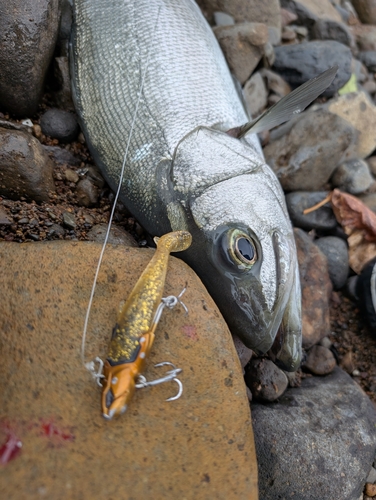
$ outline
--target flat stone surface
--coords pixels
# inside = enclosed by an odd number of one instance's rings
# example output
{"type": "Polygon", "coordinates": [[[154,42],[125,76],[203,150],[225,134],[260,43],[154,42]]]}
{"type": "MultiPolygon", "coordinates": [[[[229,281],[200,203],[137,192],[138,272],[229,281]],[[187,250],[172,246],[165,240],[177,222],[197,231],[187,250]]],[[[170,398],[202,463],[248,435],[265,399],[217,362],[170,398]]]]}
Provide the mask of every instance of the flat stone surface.
{"type": "MultiPolygon", "coordinates": [[[[241,369],[230,334],[216,306],[195,274],[181,260],[170,258],[165,294],[179,294],[187,282],[184,302],[190,311],[187,316],[182,308],[163,312],[145,374],[148,379],[161,376],[161,368],[152,368],[156,362],[169,361],[184,369],[180,377],[185,391],[178,401],[167,403],[165,399],[175,394],[175,383],[137,391],[126,414],[110,422],[102,419],[100,407],[100,389],[81,364],[80,349],[83,324],[93,278],[101,246],[95,243],[49,242],[27,244],[1,243],[2,281],[0,307],[0,342],[2,354],[0,373],[3,384],[0,399],[0,445],[15,443],[13,459],[0,468],[1,497],[9,500],[51,498],[55,499],[157,499],[161,498],[230,499],[257,499],[257,471],[249,406],[241,369]]],[[[105,355],[119,304],[129,293],[153,254],[153,250],[118,247],[107,247],[99,277],[87,337],[87,359],[105,355]]]]}
{"type": "Polygon", "coordinates": [[[304,380],[300,388],[288,389],[278,402],[265,405],[252,402],[252,412],[259,469],[259,478],[260,500],[335,500],[354,500],[359,498],[373,461],[376,447],[375,421],[376,417],[374,406],[358,385],[342,369],[336,368],[331,374],[324,377],[311,377],[304,380]]]}

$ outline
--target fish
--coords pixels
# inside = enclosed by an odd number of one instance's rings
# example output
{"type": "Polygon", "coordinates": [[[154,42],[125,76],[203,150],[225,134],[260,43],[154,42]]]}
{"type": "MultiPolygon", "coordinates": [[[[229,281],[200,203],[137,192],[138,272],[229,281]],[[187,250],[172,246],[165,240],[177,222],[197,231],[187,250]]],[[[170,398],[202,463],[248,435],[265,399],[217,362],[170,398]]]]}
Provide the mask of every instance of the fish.
{"type": "Polygon", "coordinates": [[[104,379],[102,395],[102,414],[108,420],[125,412],[134,394],[138,379],[143,370],[154,340],[156,328],[159,320],[158,309],[161,303],[166,277],[168,260],[170,253],[184,251],[191,245],[192,237],[188,231],[175,231],[156,239],[157,248],[151,260],[141,275],[127,300],[120,307],[109,345],[107,357],[104,363],[104,379]]]}
{"type": "Polygon", "coordinates": [[[301,110],[327,87],[335,76],[335,67],[291,93],[282,104],[252,122],[212,30],[194,0],[75,0],[70,55],[73,101],[91,155],[111,188],[115,191],[120,184],[120,200],[150,234],[160,236],[168,232],[182,230],[192,233],[193,243],[180,256],[199,276],[218,306],[232,333],[258,354],[270,352],[278,365],[289,371],[295,371],[301,362],[301,294],[295,243],[282,189],[276,176],[266,163],[256,133],[271,124],[275,126],[301,110]],[[124,177],[119,178],[124,166],[124,177]]]}

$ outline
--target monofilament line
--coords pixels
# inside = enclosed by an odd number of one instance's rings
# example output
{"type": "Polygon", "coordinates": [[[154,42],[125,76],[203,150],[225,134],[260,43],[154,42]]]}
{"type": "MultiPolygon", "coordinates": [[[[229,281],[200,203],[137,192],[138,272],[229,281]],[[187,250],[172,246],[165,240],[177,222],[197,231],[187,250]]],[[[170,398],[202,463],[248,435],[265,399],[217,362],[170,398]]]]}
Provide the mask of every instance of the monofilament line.
{"type": "Polygon", "coordinates": [[[99,273],[103,258],[104,253],[108,240],[112,222],[116,206],[119,196],[122,184],[125,169],[126,161],[136,119],[139,105],[148,68],[151,51],[156,31],[161,8],[159,5],[155,24],[151,40],[151,44],[148,51],[145,69],[141,79],[141,83],[134,114],[129,133],[120,174],[118,186],[110,215],[109,222],[104,241],[99,258],[94,278],[88,305],[85,318],[82,338],[81,351],[82,364],[87,367],[85,363],[85,348],[88,324],[93,300],[99,273]]]}

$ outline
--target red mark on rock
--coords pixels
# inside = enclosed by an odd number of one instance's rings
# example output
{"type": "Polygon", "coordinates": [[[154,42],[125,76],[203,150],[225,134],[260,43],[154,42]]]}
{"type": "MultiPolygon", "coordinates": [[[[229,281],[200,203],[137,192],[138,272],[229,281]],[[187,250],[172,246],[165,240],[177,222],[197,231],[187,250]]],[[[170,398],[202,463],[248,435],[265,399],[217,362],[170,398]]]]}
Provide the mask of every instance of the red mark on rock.
{"type": "Polygon", "coordinates": [[[6,465],[10,461],[14,459],[20,453],[22,446],[22,442],[18,438],[11,430],[7,429],[7,437],[6,441],[0,448],[0,465],[6,465]]]}
{"type": "Polygon", "coordinates": [[[76,437],[71,433],[67,431],[63,431],[52,422],[46,422],[48,423],[43,423],[42,422],[41,427],[43,434],[50,438],[54,437],[64,441],[73,441],[76,437]]]}
{"type": "Polygon", "coordinates": [[[190,339],[195,341],[199,340],[199,338],[196,332],[196,327],[194,326],[188,325],[184,325],[182,328],[184,335],[190,339]]]}

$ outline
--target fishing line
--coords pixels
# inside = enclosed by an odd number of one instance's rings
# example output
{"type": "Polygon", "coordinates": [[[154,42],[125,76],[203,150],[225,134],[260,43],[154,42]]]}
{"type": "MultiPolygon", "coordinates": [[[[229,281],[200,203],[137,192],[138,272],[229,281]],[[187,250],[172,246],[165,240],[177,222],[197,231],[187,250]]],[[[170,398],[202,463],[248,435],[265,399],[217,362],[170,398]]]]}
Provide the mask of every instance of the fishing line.
{"type": "Polygon", "coordinates": [[[132,136],[138,110],[139,104],[141,100],[142,93],[146,76],[149,65],[149,61],[158,23],[161,7],[159,6],[150,45],[147,56],[145,69],[141,79],[140,89],[136,103],[135,112],[133,117],[126,147],[119,179],[119,183],[114,200],[104,241],[99,258],[94,278],[88,305],[85,318],[82,338],[81,351],[81,357],[84,367],[91,372],[93,371],[93,362],[85,363],[85,349],[87,330],[89,319],[99,273],[103,258],[104,253],[108,240],[112,222],[116,206],[119,196],[122,184],[125,169],[126,161],[130,145],[130,141],[132,136]]]}

